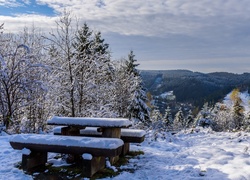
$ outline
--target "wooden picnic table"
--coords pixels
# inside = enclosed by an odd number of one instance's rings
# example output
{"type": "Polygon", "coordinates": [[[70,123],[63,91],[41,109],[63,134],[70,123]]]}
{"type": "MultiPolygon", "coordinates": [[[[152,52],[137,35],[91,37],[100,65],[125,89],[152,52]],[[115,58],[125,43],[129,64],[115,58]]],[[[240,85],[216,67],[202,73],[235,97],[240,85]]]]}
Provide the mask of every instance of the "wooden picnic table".
{"type": "Polygon", "coordinates": [[[69,135],[76,136],[80,135],[80,131],[81,129],[85,129],[87,127],[99,127],[102,131],[102,135],[103,137],[116,138],[120,138],[121,136],[121,128],[127,128],[133,125],[132,124],[128,119],[122,118],[99,118],[79,117],[62,117],[54,116],[53,118],[47,121],[47,125],[67,126],[62,129],[62,134],[65,135],[69,135]]]}
{"type": "MultiPolygon", "coordinates": [[[[80,131],[81,129],[85,129],[87,127],[98,127],[101,129],[102,133],[102,137],[111,138],[121,138],[121,128],[127,128],[133,125],[132,124],[128,119],[122,118],[100,118],[80,117],[62,117],[54,116],[53,118],[47,121],[48,126],[49,125],[66,126],[61,129],[61,134],[63,135],[76,136],[80,136],[80,131]]],[[[115,163],[119,158],[119,156],[115,156],[117,157],[110,157],[110,160],[111,164],[115,163]]],[[[128,147],[130,146],[125,146],[128,147]]]]}

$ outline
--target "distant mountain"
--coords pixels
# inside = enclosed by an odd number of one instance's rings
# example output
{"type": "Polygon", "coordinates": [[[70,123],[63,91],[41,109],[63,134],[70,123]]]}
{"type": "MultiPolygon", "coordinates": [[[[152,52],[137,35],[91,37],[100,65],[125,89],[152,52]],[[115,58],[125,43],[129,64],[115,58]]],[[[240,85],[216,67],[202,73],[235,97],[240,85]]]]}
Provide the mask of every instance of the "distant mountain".
{"type": "Polygon", "coordinates": [[[155,70],[142,70],[141,75],[144,82],[145,86],[150,93],[155,96],[159,96],[161,94],[169,91],[173,91],[177,102],[185,102],[191,103],[195,106],[201,107],[205,102],[217,102],[223,98],[228,93],[235,88],[240,88],[243,92],[243,90],[247,90],[250,86],[250,73],[238,74],[229,73],[225,72],[203,73],[199,72],[194,72],[187,70],[163,70],[159,71],[155,70]]]}

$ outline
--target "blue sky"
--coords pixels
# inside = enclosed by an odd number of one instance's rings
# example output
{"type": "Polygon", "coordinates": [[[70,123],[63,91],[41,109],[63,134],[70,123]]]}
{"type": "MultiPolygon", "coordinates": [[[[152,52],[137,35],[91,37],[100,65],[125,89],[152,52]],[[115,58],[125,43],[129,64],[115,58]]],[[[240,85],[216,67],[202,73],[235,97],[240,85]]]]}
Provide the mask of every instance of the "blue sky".
{"type": "Polygon", "coordinates": [[[5,23],[4,27],[6,32],[18,32],[25,27],[34,25],[46,32],[51,31],[55,26],[55,21],[65,8],[71,12],[80,19],[80,24],[86,22],[92,29],[101,31],[107,43],[109,43],[113,59],[120,59],[126,57],[130,50],[133,50],[140,65],[139,69],[188,69],[194,71],[207,72],[224,71],[237,73],[250,72],[250,0],[185,0],[180,1],[174,0],[146,0],[142,1],[126,0],[17,0],[0,0],[0,23],[5,23]]]}
{"type": "Polygon", "coordinates": [[[39,14],[47,16],[54,16],[56,15],[53,8],[51,8],[46,4],[40,4],[35,1],[36,0],[27,0],[25,1],[19,0],[15,1],[0,1],[0,14],[6,16],[14,16],[22,14],[39,14]],[[4,4],[2,3],[7,2],[4,4]],[[7,3],[8,2],[10,3],[7,3]]]}

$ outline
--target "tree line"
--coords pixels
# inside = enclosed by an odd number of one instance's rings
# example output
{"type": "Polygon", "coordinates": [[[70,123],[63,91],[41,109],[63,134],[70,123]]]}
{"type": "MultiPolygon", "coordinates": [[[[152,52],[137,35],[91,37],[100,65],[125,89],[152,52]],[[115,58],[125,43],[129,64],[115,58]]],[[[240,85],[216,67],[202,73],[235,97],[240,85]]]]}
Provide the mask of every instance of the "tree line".
{"type": "Polygon", "coordinates": [[[250,108],[249,100],[249,96],[248,92],[241,92],[239,88],[235,88],[229,93],[225,96],[224,101],[218,102],[214,104],[206,102],[200,110],[196,116],[190,109],[185,116],[181,107],[176,114],[172,115],[170,107],[167,107],[164,114],[162,115],[157,107],[154,107],[152,111],[150,120],[151,124],[150,130],[154,131],[152,132],[153,136],[151,137],[154,141],[157,137],[166,138],[168,132],[175,133],[183,130],[186,131],[191,132],[199,130],[199,128],[208,128],[214,131],[225,131],[234,132],[243,131],[250,132],[250,115],[249,106],[250,108]]]}
{"type": "Polygon", "coordinates": [[[46,122],[52,115],[75,117],[122,117],[131,119],[135,123],[145,123],[149,118],[149,109],[146,103],[147,98],[140,74],[137,68],[138,64],[133,51],[129,52],[127,59],[123,59],[114,62],[111,58],[111,53],[109,49],[109,44],[105,42],[100,31],[94,32],[85,22],[81,27],[72,17],[71,13],[65,11],[63,15],[56,22],[56,30],[53,31],[46,35],[34,26],[32,29],[25,28],[20,34],[4,33],[4,23],[0,27],[0,120],[5,128],[9,131],[16,132],[37,132],[46,128],[46,122]]]}

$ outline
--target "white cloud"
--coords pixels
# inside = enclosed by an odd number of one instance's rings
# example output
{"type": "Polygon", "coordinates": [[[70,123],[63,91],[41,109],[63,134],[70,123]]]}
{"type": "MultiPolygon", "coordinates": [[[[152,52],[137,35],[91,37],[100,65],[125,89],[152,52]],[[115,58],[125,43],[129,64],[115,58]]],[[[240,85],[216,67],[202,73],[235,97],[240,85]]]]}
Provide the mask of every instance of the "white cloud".
{"type": "Polygon", "coordinates": [[[22,31],[24,27],[30,27],[34,25],[35,25],[35,27],[39,28],[44,31],[51,31],[52,28],[55,27],[55,22],[56,18],[54,17],[48,17],[40,15],[36,15],[32,14],[33,15],[19,15],[15,17],[1,16],[0,14],[1,23],[4,23],[4,28],[6,32],[17,33],[21,32],[22,31]],[[36,21],[39,20],[39,23],[36,21]]]}
{"type": "MultiPolygon", "coordinates": [[[[159,37],[174,34],[184,34],[189,36],[206,35],[211,35],[214,31],[215,35],[219,31],[226,31],[231,34],[230,30],[234,27],[236,23],[244,22],[250,18],[250,0],[233,0],[229,1],[219,0],[214,1],[208,0],[184,0],[180,1],[172,0],[147,0],[143,1],[125,0],[86,0],[82,1],[76,0],[37,0],[36,2],[40,4],[46,4],[58,13],[62,13],[65,8],[73,13],[79,18],[98,29],[102,30],[102,32],[114,32],[127,35],[157,36],[159,37]],[[207,33],[206,29],[213,31],[207,33]]],[[[2,2],[16,3],[12,0],[7,1],[0,0],[0,4],[2,2]]]]}
{"type": "Polygon", "coordinates": [[[184,0],[180,1],[172,0],[147,0],[143,1],[123,0],[115,1],[117,0],[87,0],[83,1],[75,0],[68,1],[62,0],[38,0],[39,3],[46,4],[51,7],[57,12],[63,12],[64,8],[66,8],[74,13],[78,17],[99,29],[103,32],[114,32],[127,35],[160,36],[158,37],[174,34],[183,34],[191,36],[204,35],[210,35],[218,32],[218,29],[225,30],[230,33],[231,28],[237,23],[250,19],[250,1],[246,0],[240,0],[242,1],[234,0],[229,1],[219,0],[214,1],[208,0],[184,0]],[[206,33],[205,33],[207,29],[213,32],[206,33]],[[103,3],[103,7],[99,5],[103,3]]]}
{"type": "Polygon", "coordinates": [[[32,3],[31,2],[30,0],[22,0],[22,2],[28,5],[32,3]]]}
{"type": "Polygon", "coordinates": [[[8,8],[11,7],[17,7],[22,5],[15,0],[0,0],[0,6],[3,6],[8,8]]]}
{"type": "MultiPolygon", "coordinates": [[[[115,35],[119,35],[117,39],[113,38],[111,44],[112,49],[112,43],[120,42],[123,35],[123,41],[118,45],[122,46],[117,50],[127,52],[131,49],[134,49],[137,55],[142,58],[146,57],[145,62],[149,60],[159,59],[163,57],[167,59],[201,59],[204,57],[213,59],[214,61],[229,57],[235,59],[243,57],[250,57],[247,47],[250,46],[250,0],[183,0],[146,0],[142,1],[128,0],[36,0],[37,3],[51,7],[59,15],[66,9],[70,11],[83,22],[87,22],[90,27],[100,31],[104,34],[115,35]],[[141,37],[138,39],[130,40],[135,37],[141,37]]],[[[30,26],[34,25],[40,27],[47,31],[51,31],[51,28],[55,27],[55,23],[56,17],[50,17],[39,15],[19,15],[15,17],[0,16],[0,23],[5,22],[5,29],[14,32],[20,31],[25,26],[30,26]]],[[[11,6],[18,5],[16,1],[12,0],[0,0],[0,5],[11,6]]],[[[176,66],[172,68],[182,67],[187,61],[178,64],[179,61],[175,61],[176,66]]],[[[217,66],[207,66],[207,69],[213,69],[217,66]]],[[[154,67],[153,60],[149,67],[154,67]]],[[[191,66],[192,60],[190,65],[187,63],[185,67],[191,66]]],[[[29,0],[22,0],[28,4],[29,0]]],[[[158,61],[158,63],[168,63],[162,61],[158,61]]],[[[241,64],[246,61],[240,60],[241,64]]],[[[122,56],[126,56],[125,52],[122,56]]]]}

